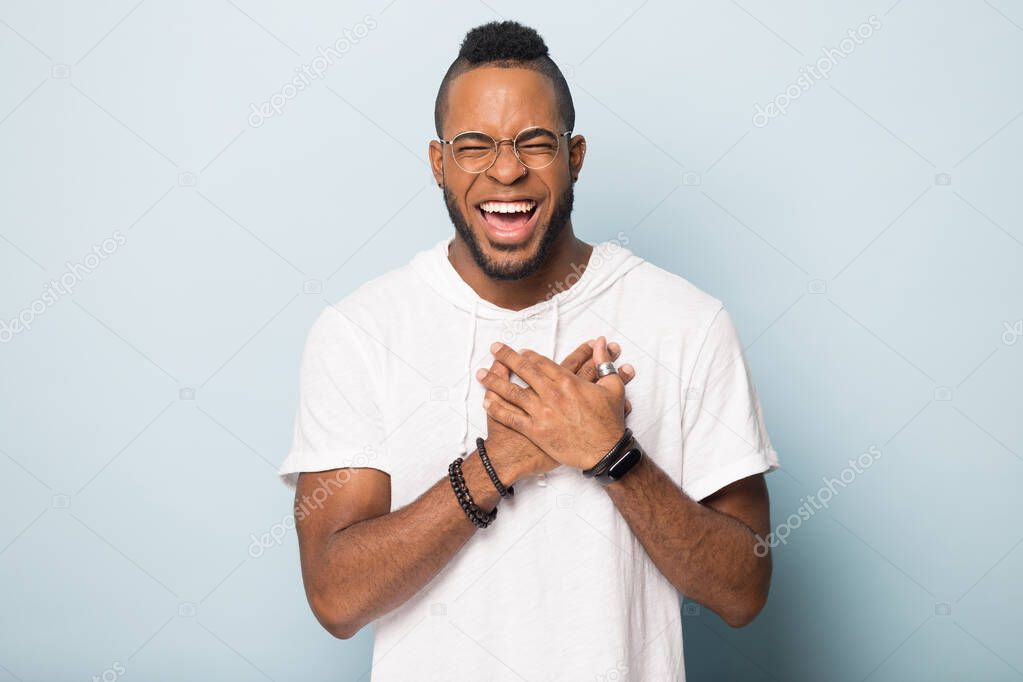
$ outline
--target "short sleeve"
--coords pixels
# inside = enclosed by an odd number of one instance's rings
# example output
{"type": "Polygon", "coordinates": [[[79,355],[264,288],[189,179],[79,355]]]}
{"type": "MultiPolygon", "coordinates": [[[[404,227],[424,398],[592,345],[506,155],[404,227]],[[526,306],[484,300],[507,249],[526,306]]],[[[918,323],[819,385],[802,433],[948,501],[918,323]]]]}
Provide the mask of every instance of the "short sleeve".
{"type": "Polygon", "coordinates": [[[682,452],[682,490],[693,499],[700,500],[744,477],[777,469],[779,465],[777,455],[768,436],[759,400],[736,328],[727,310],[722,305],[713,316],[707,328],[689,380],[683,387],[682,452]]]}
{"type": "Polygon", "coordinates": [[[381,415],[374,391],[374,376],[362,333],[340,309],[328,307],[320,314],[308,333],[302,356],[299,377],[299,395],[291,447],[278,472],[283,482],[294,489],[300,472],[321,471],[344,467],[376,466],[384,457],[384,442],[381,415]]]}

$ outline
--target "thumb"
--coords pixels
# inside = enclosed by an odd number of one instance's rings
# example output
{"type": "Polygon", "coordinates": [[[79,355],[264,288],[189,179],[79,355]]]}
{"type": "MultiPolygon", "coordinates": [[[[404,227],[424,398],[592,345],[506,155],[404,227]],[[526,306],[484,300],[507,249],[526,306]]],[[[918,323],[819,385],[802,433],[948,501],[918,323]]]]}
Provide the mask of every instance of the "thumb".
{"type": "MultiPolygon", "coordinates": [[[[602,377],[597,380],[597,384],[602,386],[616,395],[624,396],[624,383],[619,374],[615,373],[602,377]]],[[[611,361],[610,353],[608,350],[605,336],[599,336],[594,345],[593,361],[597,367],[602,363],[611,361]]]]}

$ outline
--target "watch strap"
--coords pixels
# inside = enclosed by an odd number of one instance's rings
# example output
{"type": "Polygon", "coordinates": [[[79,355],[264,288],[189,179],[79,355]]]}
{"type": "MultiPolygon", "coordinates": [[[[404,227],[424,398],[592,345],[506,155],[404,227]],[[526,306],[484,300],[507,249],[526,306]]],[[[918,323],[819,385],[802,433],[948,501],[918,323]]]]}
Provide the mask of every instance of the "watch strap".
{"type": "Polygon", "coordinates": [[[587,477],[593,477],[603,475],[614,461],[619,458],[633,441],[633,435],[630,428],[626,428],[624,434],[608,452],[594,465],[588,469],[582,471],[583,475],[587,477]]]}

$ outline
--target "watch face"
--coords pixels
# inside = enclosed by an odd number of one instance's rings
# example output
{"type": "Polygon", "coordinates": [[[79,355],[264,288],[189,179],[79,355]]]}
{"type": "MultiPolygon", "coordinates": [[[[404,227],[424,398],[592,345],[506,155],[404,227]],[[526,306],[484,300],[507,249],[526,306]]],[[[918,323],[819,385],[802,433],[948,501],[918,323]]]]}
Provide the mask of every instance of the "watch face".
{"type": "Polygon", "coordinates": [[[632,447],[619,459],[610,467],[607,473],[608,477],[613,480],[617,480],[633,467],[640,458],[642,453],[638,447],[632,447]]]}

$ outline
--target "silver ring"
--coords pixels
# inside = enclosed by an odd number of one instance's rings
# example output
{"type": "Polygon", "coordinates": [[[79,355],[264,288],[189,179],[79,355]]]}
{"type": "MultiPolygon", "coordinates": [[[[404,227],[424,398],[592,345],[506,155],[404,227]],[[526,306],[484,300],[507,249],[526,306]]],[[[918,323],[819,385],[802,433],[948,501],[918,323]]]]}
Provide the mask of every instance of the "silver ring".
{"type": "Polygon", "coordinates": [[[613,362],[609,361],[598,364],[596,371],[597,377],[598,379],[612,374],[616,374],[617,370],[613,362]]]}

